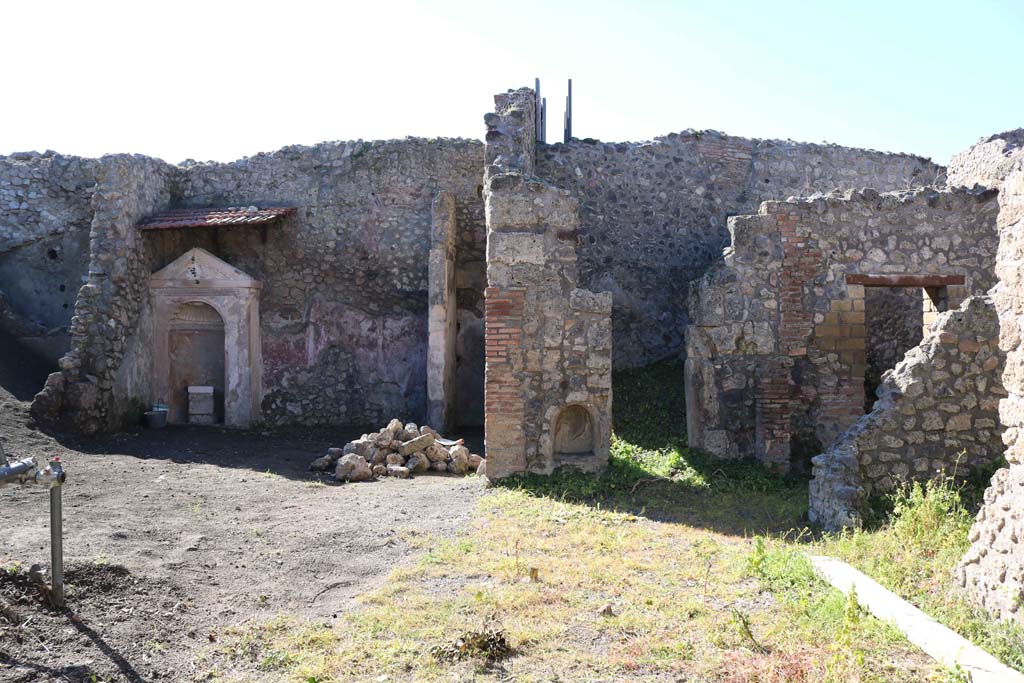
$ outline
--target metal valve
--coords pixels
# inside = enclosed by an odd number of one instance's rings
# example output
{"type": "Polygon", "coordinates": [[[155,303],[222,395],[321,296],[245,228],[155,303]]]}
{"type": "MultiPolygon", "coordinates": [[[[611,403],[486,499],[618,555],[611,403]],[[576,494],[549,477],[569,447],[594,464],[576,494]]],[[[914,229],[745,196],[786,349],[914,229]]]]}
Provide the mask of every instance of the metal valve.
{"type": "Polygon", "coordinates": [[[38,469],[33,458],[28,458],[13,462],[7,459],[0,445],[0,486],[14,481],[21,484],[32,483],[38,484],[49,490],[50,509],[51,559],[51,597],[55,606],[63,608],[65,600],[63,572],[62,503],[61,488],[66,480],[66,474],[59,456],[54,456],[45,468],[38,469]]]}

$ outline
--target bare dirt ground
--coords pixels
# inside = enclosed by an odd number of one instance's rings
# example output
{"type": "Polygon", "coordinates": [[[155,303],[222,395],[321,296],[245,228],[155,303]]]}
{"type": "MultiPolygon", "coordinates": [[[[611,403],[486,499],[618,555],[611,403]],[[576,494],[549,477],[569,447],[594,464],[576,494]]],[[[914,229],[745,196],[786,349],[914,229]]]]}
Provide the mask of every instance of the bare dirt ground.
{"type": "Polygon", "coordinates": [[[484,487],[480,479],[438,475],[360,484],[326,485],[306,467],[313,457],[358,435],[337,430],[236,431],[213,428],[176,428],[120,434],[96,440],[55,440],[27,426],[27,392],[0,366],[0,438],[9,457],[62,457],[69,477],[63,492],[68,596],[67,610],[50,609],[26,573],[31,564],[49,565],[48,498],[40,487],[0,487],[0,681],[184,681],[196,678],[195,659],[218,642],[225,629],[252,619],[268,619],[277,614],[329,619],[353,606],[356,595],[383,582],[392,568],[411,552],[404,540],[415,534],[453,534],[465,526],[484,487]]]}

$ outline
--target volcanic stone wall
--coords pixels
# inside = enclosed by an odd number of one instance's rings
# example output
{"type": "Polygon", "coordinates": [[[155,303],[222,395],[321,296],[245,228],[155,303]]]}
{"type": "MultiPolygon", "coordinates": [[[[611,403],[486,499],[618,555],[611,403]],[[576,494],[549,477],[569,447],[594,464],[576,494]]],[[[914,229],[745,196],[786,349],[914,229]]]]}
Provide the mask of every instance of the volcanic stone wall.
{"type": "MultiPolygon", "coordinates": [[[[298,207],[297,215],[267,229],[265,245],[258,229],[221,229],[215,245],[209,230],[197,243],[263,283],[260,306],[264,369],[263,415],[270,422],[316,424],[376,424],[398,414],[422,421],[426,408],[428,278],[433,199],[439,191],[449,191],[454,198],[456,230],[455,247],[460,318],[482,318],[484,233],[481,197],[483,146],[476,141],[408,139],[402,141],[327,143],[311,147],[292,147],[229,164],[189,165],[180,200],[184,206],[289,205],[298,207]]],[[[462,336],[463,361],[480,362],[480,369],[463,367],[462,373],[482,378],[482,336],[469,341],[462,336]]],[[[465,380],[457,385],[463,401],[482,404],[482,383],[473,387],[465,380]]],[[[161,249],[159,267],[181,254],[178,244],[161,249]]]]}
{"type": "Polygon", "coordinates": [[[56,368],[57,361],[70,347],[69,328],[77,293],[85,278],[89,260],[89,231],[93,216],[92,199],[96,184],[96,171],[99,160],[48,153],[20,153],[0,158],[0,330],[15,337],[22,345],[46,359],[56,368]]]}
{"type": "Polygon", "coordinates": [[[1003,451],[997,406],[1006,393],[999,379],[1003,369],[1004,357],[998,346],[999,322],[993,302],[988,296],[969,297],[959,309],[941,314],[921,343],[910,351],[881,384],[873,410],[843,434],[824,453],[815,457],[810,492],[810,520],[830,529],[860,525],[862,509],[869,496],[891,492],[898,483],[947,475],[966,476],[972,472],[987,471],[1003,451]]]}
{"type": "Polygon", "coordinates": [[[763,203],[758,215],[731,218],[732,245],[694,289],[691,300],[694,321],[687,331],[686,385],[690,445],[722,457],[755,456],[771,466],[785,470],[798,450],[810,456],[829,444],[863,413],[865,358],[865,275],[909,275],[963,278],[963,284],[941,288],[952,308],[967,294],[984,293],[994,282],[992,263],[997,241],[995,227],[996,204],[993,192],[926,189],[880,194],[872,190],[763,203]]]}
{"type": "Polygon", "coordinates": [[[115,429],[138,419],[150,396],[152,373],[152,325],[147,284],[153,267],[143,235],[134,227],[141,218],[169,205],[180,170],[162,161],[138,155],[108,155],[96,165],[96,187],[92,201],[93,215],[90,234],[88,281],[79,289],[71,324],[71,350],[59,360],[60,372],[51,375],[33,405],[33,414],[40,422],[65,424],[85,433],[115,429]]]}
{"type": "Polygon", "coordinates": [[[483,145],[475,141],[408,139],[403,141],[326,143],[312,147],[291,147],[231,163],[169,165],[146,157],[122,155],[105,157],[97,163],[89,281],[80,291],[72,325],[72,350],[61,362],[62,374],[52,377],[33,410],[41,421],[61,422],[85,432],[109,429],[136,420],[145,404],[163,397],[151,396],[153,322],[146,278],[192,247],[201,247],[262,282],[261,330],[264,358],[262,416],[269,423],[366,424],[400,414],[421,420],[426,410],[427,286],[433,199],[443,189],[453,196],[456,230],[454,241],[459,319],[456,378],[460,404],[475,406],[467,421],[482,421],[484,242],[482,187],[483,145]],[[168,208],[277,205],[298,207],[294,215],[267,227],[193,228],[141,232],[134,226],[142,217],[168,208]]]}
{"type": "Polygon", "coordinates": [[[971,546],[957,570],[959,580],[979,604],[996,615],[1024,624],[1024,469],[1024,339],[1021,332],[1024,321],[1024,225],[1024,159],[1020,158],[1020,142],[1024,137],[1024,131],[1018,130],[981,141],[978,146],[954,159],[971,163],[968,168],[957,168],[957,178],[962,183],[989,182],[1000,190],[999,234],[1000,238],[996,270],[1000,282],[992,292],[1000,323],[1000,348],[1007,354],[1002,380],[1008,395],[999,405],[999,417],[1005,429],[1003,436],[1007,466],[996,473],[985,493],[984,503],[970,532],[971,546]],[[989,164],[979,163],[986,157],[989,164]]]}
{"type": "Polygon", "coordinates": [[[999,188],[1007,177],[1024,162],[1024,129],[1015,129],[983,138],[967,149],[953,156],[950,162],[948,173],[948,182],[950,186],[963,186],[970,187],[976,185],[992,188],[999,188]]]}
{"type": "Polygon", "coordinates": [[[920,157],[849,148],[835,145],[747,139],[715,132],[691,130],[641,143],[605,143],[594,140],[573,140],[570,144],[540,145],[537,154],[537,175],[570,192],[579,200],[581,221],[579,256],[581,286],[612,293],[616,367],[638,366],[678,353],[683,347],[683,336],[690,314],[687,307],[689,283],[702,275],[719,256],[729,240],[725,222],[730,215],[754,213],[762,201],[843,189],[867,187],[885,191],[944,183],[944,168],[920,157]]]}

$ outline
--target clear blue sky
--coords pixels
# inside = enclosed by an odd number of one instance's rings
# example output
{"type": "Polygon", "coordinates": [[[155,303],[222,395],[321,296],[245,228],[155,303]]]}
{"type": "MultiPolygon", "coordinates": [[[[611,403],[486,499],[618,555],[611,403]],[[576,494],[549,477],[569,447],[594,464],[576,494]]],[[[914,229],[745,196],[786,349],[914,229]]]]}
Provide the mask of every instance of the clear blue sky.
{"type": "Polygon", "coordinates": [[[470,1],[347,2],[186,0],[170,3],[96,1],[87,3],[16,2],[5,5],[5,29],[0,51],[6,77],[0,117],[0,153],[45,148],[86,155],[126,151],[150,154],[175,162],[188,158],[227,160],[292,144],[325,140],[391,138],[409,135],[480,137],[493,93],[540,79],[549,100],[549,140],[560,140],[565,78],[574,78],[574,135],[609,140],[639,140],[689,128],[714,129],[742,136],[786,138],[918,153],[942,162],[983,135],[1024,125],[1024,49],[1024,4],[1021,0],[820,2],[724,0],[695,2],[492,2],[470,1]]]}

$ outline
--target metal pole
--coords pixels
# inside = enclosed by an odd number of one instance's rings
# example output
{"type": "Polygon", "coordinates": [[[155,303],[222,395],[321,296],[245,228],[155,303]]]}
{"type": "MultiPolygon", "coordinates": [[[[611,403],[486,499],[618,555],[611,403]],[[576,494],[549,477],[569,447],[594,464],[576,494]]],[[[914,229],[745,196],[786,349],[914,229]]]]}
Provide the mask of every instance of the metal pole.
{"type": "Polygon", "coordinates": [[[566,102],[564,120],[564,143],[567,144],[571,141],[572,137],[572,80],[571,77],[568,81],[568,92],[566,98],[566,102]]]}
{"type": "Polygon", "coordinates": [[[51,580],[52,584],[51,591],[53,602],[56,607],[64,607],[65,599],[62,536],[62,487],[58,485],[50,489],[50,521],[51,543],[51,580]]]}
{"type": "Polygon", "coordinates": [[[546,97],[542,98],[541,111],[541,142],[546,144],[547,116],[546,101],[546,97]]]}
{"type": "Polygon", "coordinates": [[[49,466],[41,473],[37,474],[37,479],[49,487],[50,493],[51,572],[51,597],[55,607],[65,607],[65,593],[63,559],[62,506],[62,485],[66,479],[66,474],[63,470],[61,459],[58,455],[50,459],[49,466]]]}
{"type": "Polygon", "coordinates": [[[536,134],[535,138],[537,142],[545,143],[544,112],[543,98],[541,96],[541,86],[539,78],[535,78],[535,120],[536,134]]]}
{"type": "Polygon", "coordinates": [[[49,489],[50,505],[51,565],[51,588],[50,595],[55,607],[65,607],[65,593],[63,563],[62,504],[61,488],[66,479],[66,474],[63,470],[61,458],[57,455],[51,459],[48,467],[42,470],[36,468],[34,459],[30,458],[11,463],[6,457],[0,446],[0,486],[12,482],[40,484],[49,489]]]}

